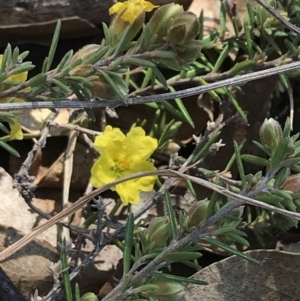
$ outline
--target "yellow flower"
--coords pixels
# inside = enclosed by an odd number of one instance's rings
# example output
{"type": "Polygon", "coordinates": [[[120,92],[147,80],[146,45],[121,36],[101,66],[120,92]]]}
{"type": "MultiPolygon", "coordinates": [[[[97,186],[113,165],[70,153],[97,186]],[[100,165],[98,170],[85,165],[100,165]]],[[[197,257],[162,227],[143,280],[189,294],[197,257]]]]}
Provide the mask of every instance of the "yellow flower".
{"type": "Polygon", "coordinates": [[[112,6],[109,10],[109,15],[116,13],[122,14],[121,19],[126,22],[133,24],[134,22],[141,12],[146,11],[146,12],[150,12],[155,8],[159,6],[154,5],[150,2],[143,0],[129,0],[122,3],[118,2],[112,6]]]}
{"type": "Polygon", "coordinates": [[[14,139],[18,140],[22,140],[23,138],[23,134],[20,123],[16,117],[15,117],[11,119],[13,120],[14,124],[11,123],[9,124],[11,129],[10,134],[10,140],[14,140],[14,139]]]}
{"type": "MultiPolygon", "coordinates": [[[[12,86],[9,82],[17,82],[21,83],[25,82],[27,78],[28,72],[26,72],[28,71],[13,75],[8,78],[2,83],[0,85],[0,92],[4,91],[12,86]]],[[[23,138],[23,133],[17,117],[11,119],[14,122],[9,124],[11,129],[10,134],[10,139],[12,140],[16,139],[18,140],[22,140],[23,138]]],[[[24,102],[24,100],[19,98],[15,98],[13,102],[24,102]]],[[[1,99],[0,98],[0,102],[6,102],[11,98],[9,97],[1,99]]],[[[0,65],[1,67],[3,56],[3,55],[0,55],[0,65]]]]}
{"type": "MultiPolygon", "coordinates": [[[[149,136],[145,136],[145,131],[140,127],[133,128],[126,136],[117,128],[112,128],[111,126],[107,126],[102,136],[96,136],[95,143],[95,147],[101,156],[94,164],[91,170],[91,182],[94,187],[100,187],[128,175],[141,171],[151,171],[156,170],[152,162],[149,162],[148,159],[157,147],[157,140],[149,136]]],[[[119,195],[124,205],[140,203],[140,191],[150,191],[152,190],[156,180],[156,176],[148,176],[127,181],[120,184],[116,185],[115,190],[119,195]]]]}

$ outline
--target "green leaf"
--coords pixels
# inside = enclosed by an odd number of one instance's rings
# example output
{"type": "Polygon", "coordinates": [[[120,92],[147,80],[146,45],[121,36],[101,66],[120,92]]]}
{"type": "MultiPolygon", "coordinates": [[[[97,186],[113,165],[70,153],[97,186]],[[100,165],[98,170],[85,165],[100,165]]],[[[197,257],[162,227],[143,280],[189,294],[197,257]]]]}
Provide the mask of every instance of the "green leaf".
{"type": "Polygon", "coordinates": [[[29,52],[30,51],[27,51],[23,52],[19,55],[18,60],[21,62],[28,56],[29,52]]]}
{"type": "Polygon", "coordinates": [[[59,37],[61,29],[61,22],[62,21],[58,20],[55,31],[53,37],[49,52],[47,61],[46,66],[46,72],[50,70],[51,65],[53,61],[53,60],[56,50],[59,39],[59,37]]]}
{"type": "Polygon", "coordinates": [[[158,286],[154,284],[144,284],[146,285],[142,285],[136,288],[134,288],[134,293],[143,293],[141,292],[150,293],[154,293],[158,288],[158,286]]]}
{"type": "Polygon", "coordinates": [[[125,243],[125,247],[123,261],[123,278],[129,272],[131,264],[131,256],[133,243],[133,239],[134,221],[134,217],[133,213],[130,213],[128,217],[127,223],[126,226],[125,243]]]}
{"type": "Polygon", "coordinates": [[[164,120],[161,122],[163,126],[159,127],[164,130],[160,137],[158,143],[158,149],[163,148],[163,147],[167,141],[168,143],[168,137],[170,136],[170,132],[173,126],[175,126],[177,122],[173,119],[166,125],[164,125],[164,120]]]}
{"type": "Polygon", "coordinates": [[[239,63],[236,63],[228,72],[228,73],[230,76],[234,76],[240,73],[240,72],[245,70],[252,66],[253,66],[253,62],[250,60],[246,60],[239,63]]]}
{"type": "MultiPolygon", "coordinates": [[[[183,103],[181,99],[179,98],[175,98],[175,101],[180,111],[184,117],[186,122],[187,121],[190,124],[192,128],[195,128],[195,125],[189,113],[183,103]]],[[[171,86],[169,86],[169,90],[172,92],[176,92],[175,89],[171,86]]]]}
{"type": "Polygon", "coordinates": [[[167,84],[166,80],[163,75],[154,63],[142,59],[132,58],[124,58],[123,61],[124,64],[131,65],[143,66],[145,67],[152,68],[153,72],[159,81],[163,86],[166,90],[168,88],[168,84],[167,84]]]}
{"type": "Polygon", "coordinates": [[[252,39],[249,27],[249,24],[247,19],[245,19],[244,22],[244,29],[246,41],[246,45],[249,57],[252,61],[253,58],[253,52],[252,43],[252,39]]]}
{"type": "Polygon", "coordinates": [[[244,238],[234,231],[226,234],[225,233],[225,237],[231,239],[231,240],[236,242],[244,246],[248,246],[250,245],[248,241],[244,238]]]}
{"type": "Polygon", "coordinates": [[[14,65],[17,63],[18,63],[19,52],[19,48],[17,47],[15,47],[12,55],[12,59],[11,64],[14,65]]]}
{"type": "Polygon", "coordinates": [[[228,54],[229,53],[231,49],[231,45],[227,44],[222,51],[219,56],[216,62],[212,71],[210,71],[215,73],[218,72],[225,60],[226,58],[227,60],[228,54]]]}
{"type": "Polygon", "coordinates": [[[61,61],[58,65],[56,69],[56,72],[59,73],[64,67],[68,65],[73,55],[73,50],[71,50],[65,54],[61,61]]]}
{"type": "Polygon", "coordinates": [[[254,258],[247,255],[223,243],[222,243],[219,241],[209,237],[206,237],[201,239],[207,242],[217,246],[221,248],[229,253],[233,255],[236,255],[251,262],[255,263],[259,263],[259,261],[254,258]]]}
{"type": "Polygon", "coordinates": [[[247,121],[247,116],[243,110],[240,106],[237,100],[234,96],[232,92],[227,89],[226,90],[226,94],[231,102],[235,108],[236,110],[245,121],[247,121]]]}
{"type": "MultiPolygon", "coordinates": [[[[123,32],[123,33],[119,41],[115,46],[116,46],[113,54],[111,55],[114,57],[116,57],[128,44],[126,41],[128,34],[130,31],[132,27],[132,24],[129,24],[129,26],[127,26],[123,32]]],[[[113,49],[112,47],[111,49],[113,49]]]]}
{"type": "Polygon", "coordinates": [[[125,104],[126,102],[126,96],[124,94],[116,84],[107,73],[99,69],[98,72],[101,73],[101,74],[110,86],[118,96],[125,104]]]}
{"type": "Polygon", "coordinates": [[[69,272],[69,268],[66,250],[65,246],[65,242],[64,242],[62,247],[61,254],[61,259],[63,274],[63,280],[65,293],[67,301],[73,301],[71,284],[69,272]]]}
{"type": "Polygon", "coordinates": [[[75,286],[75,301],[80,301],[80,289],[78,283],[76,283],[75,286]]]}
{"type": "Polygon", "coordinates": [[[219,201],[220,195],[216,192],[214,191],[209,201],[209,203],[205,212],[204,219],[202,220],[207,221],[216,211],[216,206],[218,203],[218,199],[219,201]]]}
{"type": "Polygon", "coordinates": [[[274,171],[286,157],[290,152],[290,146],[291,142],[289,137],[285,137],[287,138],[283,138],[283,139],[279,144],[274,154],[271,159],[270,168],[271,171],[274,171]]]}
{"type": "Polygon", "coordinates": [[[9,76],[10,76],[24,72],[32,70],[35,66],[30,62],[25,62],[21,64],[20,65],[9,72],[9,76]]]}
{"type": "Polygon", "coordinates": [[[45,83],[47,79],[47,75],[45,74],[39,74],[35,76],[30,79],[26,84],[27,87],[37,87],[45,83]]]}
{"type": "Polygon", "coordinates": [[[226,29],[226,14],[227,16],[226,10],[226,6],[225,2],[222,1],[221,3],[220,12],[220,21],[219,30],[218,30],[221,36],[222,35],[225,33],[226,29]]]}
{"type": "Polygon", "coordinates": [[[107,52],[109,48],[109,46],[100,47],[102,46],[100,46],[98,50],[92,55],[89,58],[84,61],[85,64],[94,64],[100,60],[107,52]]]}
{"type": "Polygon", "coordinates": [[[219,137],[221,133],[220,131],[218,132],[209,139],[209,140],[203,147],[195,156],[193,159],[193,163],[198,161],[208,150],[209,152],[209,148],[213,145],[211,144],[214,144],[219,137]]]}
{"type": "Polygon", "coordinates": [[[2,60],[1,71],[4,72],[5,72],[6,68],[10,64],[12,53],[12,49],[10,44],[8,44],[3,54],[2,60]]]}
{"type": "Polygon", "coordinates": [[[93,111],[94,110],[90,108],[86,108],[84,109],[91,121],[92,120],[94,123],[96,120],[96,119],[95,115],[93,111]]]}
{"type": "Polygon", "coordinates": [[[248,154],[245,154],[241,155],[241,157],[242,160],[247,162],[253,164],[264,166],[268,166],[270,163],[271,162],[267,159],[259,157],[254,155],[248,154]]]}
{"type": "Polygon", "coordinates": [[[220,228],[216,230],[213,232],[215,236],[216,235],[225,235],[229,232],[235,231],[237,229],[234,227],[230,227],[232,226],[226,227],[227,226],[220,228]]]}
{"type": "Polygon", "coordinates": [[[234,148],[235,158],[239,173],[243,186],[244,187],[245,187],[247,183],[246,182],[245,172],[244,169],[243,162],[242,162],[240,150],[238,145],[235,140],[234,143],[234,148]]]}
{"type": "Polygon", "coordinates": [[[165,192],[165,199],[167,207],[167,210],[170,222],[172,233],[172,239],[176,239],[176,238],[178,235],[177,227],[175,217],[174,210],[172,206],[172,203],[169,191],[167,189],[165,192]]]}
{"type": "Polygon", "coordinates": [[[55,79],[52,79],[51,82],[61,88],[64,92],[68,93],[72,93],[72,90],[65,84],[59,80],[55,79]]]}
{"type": "Polygon", "coordinates": [[[9,131],[6,126],[5,127],[1,121],[0,124],[0,131],[1,129],[4,133],[9,134],[9,131]]]}
{"type": "Polygon", "coordinates": [[[17,157],[20,157],[20,154],[13,148],[8,144],[2,140],[0,138],[0,147],[4,148],[6,150],[13,155],[17,157]]]}
{"type": "Polygon", "coordinates": [[[181,283],[189,283],[201,285],[208,285],[208,283],[204,281],[192,278],[188,278],[175,275],[167,274],[161,272],[157,272],[157,271],[153,273],[153,276],[156,278],[172,280],[177,281],[181,283]]]}

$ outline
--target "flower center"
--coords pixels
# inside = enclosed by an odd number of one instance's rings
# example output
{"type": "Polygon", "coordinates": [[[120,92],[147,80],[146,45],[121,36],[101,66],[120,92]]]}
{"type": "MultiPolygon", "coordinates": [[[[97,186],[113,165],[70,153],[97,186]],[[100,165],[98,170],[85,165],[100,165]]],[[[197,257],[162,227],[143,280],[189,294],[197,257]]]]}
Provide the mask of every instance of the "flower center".
{"type": "Polygon", "coordinates": [[[127,169],[128,169],[132,161],[131,159],[124,157],[124,158],[118,161],[113,168],[113,170],[117,173],[121,173],[127,169]]]}

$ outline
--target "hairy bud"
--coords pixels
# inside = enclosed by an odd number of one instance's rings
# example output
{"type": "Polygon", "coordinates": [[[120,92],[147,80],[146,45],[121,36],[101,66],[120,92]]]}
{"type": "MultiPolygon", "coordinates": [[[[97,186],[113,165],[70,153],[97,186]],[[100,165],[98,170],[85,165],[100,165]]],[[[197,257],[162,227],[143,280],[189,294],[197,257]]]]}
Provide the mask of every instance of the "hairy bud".
{"type": "Polygon", "coordinates": [[[157,300],[162,301],[177,301],[182,300],[183,297],[185,292],[184,288],[185,287],[178,282],[169,280],[161,280],[153,283],[154,284],[158,286],[158,288],[153,295],[157,300]]]}
{"type": "Polygon", "coordinates": [[[281,126],[280,125],[277,121],[272,118],[268,119],[266,119],[263,123],[260,128],[259,135],[260,133],[260,139],[263,145],[271,147],[275,147],[281,142],[283,137],[282,130],[281,126]]]}
{"type": "Polygon", "coordinates": [[[175,19],[170,22],[170,26],[168,27],[168,31],[166,40],[174,44],[183,44],[188,42],[194,39],[198,35],[200,26],[198,18],[196,15],[190,12],[184,12],[176,17],[175,19]]]}
{"type": "Polygon", "coordinates": [[[192,206],[187,214],[187,223],[188,227],[195,227],[197,226],[203,221],[207,207],[209,203],[209,202],[207,199],[196,202],[193,206],[192,206]]]}
{"type": "Polygon", "coordinates": [[[155,243],[155,247],[162,247],[166,246],[171,236],[171,228],[170,223],[167,217],[155,217],[150,223],[146,233],[146,237],[149,243],[155,243]]]}

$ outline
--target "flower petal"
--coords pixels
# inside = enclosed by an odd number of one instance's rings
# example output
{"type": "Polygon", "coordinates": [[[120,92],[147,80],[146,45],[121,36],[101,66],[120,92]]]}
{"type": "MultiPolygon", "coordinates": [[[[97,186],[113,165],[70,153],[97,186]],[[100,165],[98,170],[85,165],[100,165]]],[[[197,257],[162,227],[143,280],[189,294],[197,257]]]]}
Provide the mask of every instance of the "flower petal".
{"type": "Polygon", "coordinates": [[[124,157],[125,151],[125,143],[126,139],[125,135],[121,132],[121,130],[117,128],[113,128],[110,126],[106,126],[104,133],[100,136],[97,136],[94,143],[96,149],[100,154],[104,156],[108,156],[112,161],[116,162],[120,160],[124,157]]]}
{"type": "Polygon", "coordinates": [[[122,3],[117,3],[112,6],[109,10],[109,14],[118,13],[123,15],[120,16],[122,20],[131,24],[135,23],[134,22],[140,14],[141,13],[145,11],[150,12],[155,8],[159,6],[154,5],[150,2],[142,0],[130,0],[122,3]]]}
{"type": "Polygon", "coordinates": [[[15,124],[10,123],[9,125],[11,129],[10,134],[10,140],[22,140],[23,138],[23,134],[20,123],[19,122],[17,118],[15,117],[16,118],[12,118],[12,120],[14,123],[15,124]]]}
{"type": "Polygon", "coordinates": [[[126,147],[126,157],[130,158],[133,162],[142,162],[146,160],[147,160],[157,147],[158,143],[157,144],[157,139],[145,135],[145,131],[140,127],[135,127],[127,134],[126,147]]]}
{"type": "Polygon", "coordinates": [[[127,1],[123,3],[119,2],[115,3],[109,10],[109,14],[111,15],[115,13],[119,13],[124,9],[126,9],[127,5],[127,1]]]}
{"type": "MultiPolygon", "coordinates": [[[[143,177],[135,179],[135,184],[140,191],[151,191],[153,188],[155,184],[157,177],[158,176],[145,176],[147,177],[143,177]]],[[[155,171],[156,169],[153,163],[148,161],[143,161],[145,162],[139,162],[139,164],[133,164],[131,165],[131,169],[126,172],[126,173],[131,174],[141,171],[155,171]]]]}
{"type": "Polygon", "coordinates": [[[113,164],[110,159],[104,156],[101,156],[94,164],[92,167],[91,172],[91,177],[90,182],[91,182],[93,186],[98,188],[104,185],[114,181],[117,179],[117,175],[111,168],[113,164]]]}
{"type": "Polygon", "coordinates": [[[138,204],[140,201],[140,197],[139,190],[133,180],[130,180],[116,185],[116,191],[119,195],[121,199],[125,206],[126,206],[130,203],[131,204],[138,204]]]}

